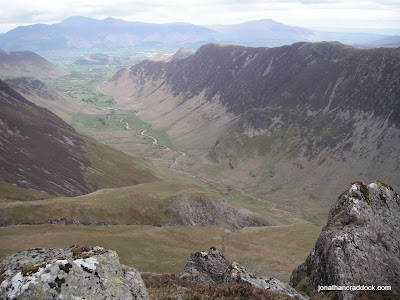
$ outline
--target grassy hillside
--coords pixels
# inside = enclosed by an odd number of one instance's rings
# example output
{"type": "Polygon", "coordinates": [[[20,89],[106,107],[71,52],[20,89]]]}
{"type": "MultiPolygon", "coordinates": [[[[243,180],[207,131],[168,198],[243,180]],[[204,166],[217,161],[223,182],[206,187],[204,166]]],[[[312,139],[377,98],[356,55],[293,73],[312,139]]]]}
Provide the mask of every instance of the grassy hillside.
{"type": "Polygon", "coordinates": [[[307,256],[320,232],[320,228],[307,224],[285,226],[254,228],[243,229],[230,234],[226,233],[223,228],[214,226],[205,227],[189,226],[156,227],[152,226],[80,226],[52,225],[16,226],[0,228],[0,259],[11,253],[35,247],[66,247],[74,244],[87,245],[97,245],[116,250],[122,263],[137,268],[140,272],[173,273],[177,274],[183,270],[190,253],[216,247],[231,261],[237,261],[253,272],[266,274],[287,281],[293,269],[299,265],[307,256]]]}
{"type": "Polygon", "coordinates": [[[0,203],[0,209],[2,212],[2,222],[17,223],[42,223],[48,220],[75,220],[82,223],[101,222],[112,224],[130,224],[155,225],[159,224],[176,223],[176,220],[170,207],[170,199],[185,195],[195,198],[207,194],[200,191],[194,186],[190,186],[184,183],[180,183],[172,181],[166,180],[120,188],[112,189],[102,189],[87,195],[71,198],[62,197],[45,200],[24,202],[16,201],[9,201],[0,203]]]}
{"type": "Polygon", "coordinates": [[[84,178],[87,185],[92,187],[92,190],[107,188],[129,186],[142,183],[157,181],[158,177],[154,168],[140,158],[131,156],[100,143],[90,137],[84,137],[85,144],[82,148],[85,156],[90,162],[92,167],[87,168],[84,174],[84,178]]]}

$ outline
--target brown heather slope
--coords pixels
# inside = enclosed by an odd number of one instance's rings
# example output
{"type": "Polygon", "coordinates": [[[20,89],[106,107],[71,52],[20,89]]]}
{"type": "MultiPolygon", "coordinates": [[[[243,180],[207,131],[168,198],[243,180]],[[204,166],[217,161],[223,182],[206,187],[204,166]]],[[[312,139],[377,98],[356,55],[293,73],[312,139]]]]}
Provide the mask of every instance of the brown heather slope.
{"type": "Polygon", "coordinates": [[[0,112],[0,178],[2,182],[1,197],[19,199],[40,198],[39,193],[43,194],[45,199],[49,195],[75,196],[89,193],[101,188],[109,188],[134,185],[140,183],[158,180],[151,167],[139,159],[129,156],[97,142],[91,138],[80,135],[58,117],[46,109],[39,107],[28,101],[2,81],[0,81],[0,102],[2,108],[0,112]],[[25,190],[15,188],[18,187],[35,191],[32,196],[25,190]]]}
{"type": "Polygon", "coordinates": [[[19,78],[7,79],[4,81],[13,89],[22,95],[27,100],[39,106],[47,109],[63,119],[66,123],[71,124],[74,116],[79,112],[83,112],[86,114],[100,114],[100,109],[91,104],[76,99],[69,96],[68,94],[57,91],[55,89],[51,88],[41,81],[37,79],[26,77],[17,77],[19,78]]]}
{"type": "Polygon", "coordinates": [[[138,111],[138,115],[156,128],[166,131],[176,145],[189,154],[184,165],[177,163],[176,167],[213,180],[243,188],[264,198],[271,198],[280,193],[291,196],[292,200],[284,203],[292,207],[300,203],[306,206],[303,213],[308,214],[319,202],[326,215],[328,203],[334,200],[330,195],[340,193],[343,185],[355,178],[366,181],[371,181],[380,178],[398,188],[400,179],[400,48],[362,50],[336,43],[318,43],[301,43],[275,48],[256,48],[223,44],[210,44],[203,46],[194,54],[186,58],[167,61],[145,61],[130,68],[122,69],[107,83],[99,87],[102,91],[114,96],[119,106],[138,111]]]}
{"type": "Polygon", "coordinates": [[[25,76],[32,76],[38,78],[56,78],[64,76],[70,73],[66,72],[68,71],[63,70],[52,64],[44,58],[34,52],[28,51],[7,52],[0,49],[0,76],[12,77],[25,76]]]}

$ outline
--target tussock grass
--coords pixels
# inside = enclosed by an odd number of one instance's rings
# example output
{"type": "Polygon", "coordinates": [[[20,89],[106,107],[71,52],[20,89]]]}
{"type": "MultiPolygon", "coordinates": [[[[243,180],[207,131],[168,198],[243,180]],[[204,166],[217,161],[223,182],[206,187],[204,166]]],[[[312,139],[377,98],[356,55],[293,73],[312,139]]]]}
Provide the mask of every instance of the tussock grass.
{"type": "Polygon", "coordinates": [[[269,276],[277,278],[287,283],[292,271],[305,260],[315,243],[321,231],[321,227],[315,226],[309,223],[304,222],[300,222],[295,224],[283,226],[276,226],[252,228],[244,228],[228,235],[224,240],[224,255],[231,261],[236,261],[243,265],[252,272],[260,275],[265,274],[269,276]]]}
{"type": "Polygon", "coordinates": [[[116,250],[123,264],[134,267],[141,271],[160,273],[178,273],[182,271],[191,253],[203,249],[208,249],[220,241],[225,229],[214,226],[204,227],[190,226],[186,227],[182,226],[165,227],[145,226],[84,226],[62,225],[28,225],[26,226],[16,226],[0,228],[0,260],[10,254],[32,248],[39,247],[51,248],[58,247],[62,248],[76,244],[83,245],[101,246],[109,249],[116,250]]]}
{"type": "Polygon", "coordinates": [[[32,248],[39,247],[65,247],[77,244],[81,245],[100,246],[117,251],[120,258],[121,263],[137,268],[140,272],[167,273],[179,274],[183,269],[191,253],[215,247],[222,252],[227,259],[241,263],[250,271],[257,274],[271,276],[287,282],[293,269],[303,262],[312,248],[322,228],[305,223],[298,225],[252,228],[245,228],[229,234],[223,228],[215,226],[202,227],[194,226],[178,226],[164,227],[127,225],[123,226],[85,226],[63,225],[21,225],[0,228],[0,260],[10,254],[32,248]]]}

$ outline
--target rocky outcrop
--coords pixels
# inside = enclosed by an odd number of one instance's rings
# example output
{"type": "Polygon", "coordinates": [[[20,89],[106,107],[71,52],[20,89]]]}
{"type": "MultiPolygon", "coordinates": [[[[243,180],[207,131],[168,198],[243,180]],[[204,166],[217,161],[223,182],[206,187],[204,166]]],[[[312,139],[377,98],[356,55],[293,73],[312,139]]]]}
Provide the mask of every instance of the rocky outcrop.
{"type": "Polygon", "coordinates": [[[86,247],[72,246],[64,249],[43,249],[37,248],[10,255],[3,260],[0,265],[1,278],[0,293],[5,299],[148,299],[148,294],[138,271],[120,264],[117,252],[99,247],[86,247]]]}
{"type": "Polygon", "coordinates": [[[230,263],[219,251],[214,248],[210,248],[208,252],[203,251],[199,252],[192,253],[184,269],[180,274],[180,278],[185,278],[195,283],[213,283],[222,284],[224,281],[224,274],[228,267],[230,263]]]}
{"type": "Polygon", "coordinates": [[[224,274],[224,283],[230,283],[234,282],[239,283],[249,284],[255,287],[268,290],[272,292],[276,292],[300,299],[306,299],[301,295],[293,288],[287,284],[282,282],[277,279],[269,277],[261,276],[257,276],[253,274],[248,272],[243,266],[235,262],[230,264],[224,274]]]}
{"type": "Polygon", "coordinates": [[[267,226],[272,225],[268,220],[247,210],[243,209],[237,209],[224,199],[213,199],[200,196],[199,198],[195,198],[187,196],[181,196],[170,200],[172,209],[178,224],[186,226],[204,226],[215,225],[224,227],[231,230],[247,227],[267,226]]]}
{"type": "MultiPolygon", "coordinates": [[[[360,285],[391,286],[393,292],[400,287],[400,225],[399,221],[400,209],[400,197],[390,186],[378,181],[365,186],[362,182],[355,182],[348,191],[342,194],[330,210],[327,224],[323,229],[314,247],[304,263],[294,270],[289,283],[293,286],[308,284],[317,289],[319,285],[330,286],[356,286],[360,285]]],[[[338,291],[339,299],[353,299],[356,291],[338,291]]]]}
{"type": "Polygon", "coordinates": [[[125,279],[129,286],[130,291],[133,297],[133,299],[149,299],[148,293],[147,292],[146,287],[139,272],[136,269],[122,265],[121,266],[125,279]]]}
{"type": "Polygon", "coordinates": [[[226,283],[237,283],[248,284],[255,287],[283,294],[291,297],[304,298],[291,287],[288,285],[274,278],[257,276],[248,272],[245,268],[236,262],[230,263],[219,251],[212,247],[208,252],[202,251],[191,254],[191,255],[184,269],[180,274],[180,277],[191,281],[198,284],[207,283],[223,284],[226,283]]]}

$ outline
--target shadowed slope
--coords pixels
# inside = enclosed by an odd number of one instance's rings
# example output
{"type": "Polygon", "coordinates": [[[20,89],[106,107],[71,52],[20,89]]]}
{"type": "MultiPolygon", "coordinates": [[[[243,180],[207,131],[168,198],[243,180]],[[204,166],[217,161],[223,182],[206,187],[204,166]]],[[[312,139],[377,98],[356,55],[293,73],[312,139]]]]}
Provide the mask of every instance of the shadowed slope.
{"type": "Polygon", "coordinates": [[[68,125],[58,117],[46,109],[39,107],[28,101],[1,80],[0,85],[0,102],[2,108],[0,112],[0,140],[1,162],[0,177],[2,181],[46,194],[73,196],[85,194],[101,188],[126,186],[156,180],[149,166],[139,159],[126,155],[99,143],[90,138],[79,135],[68,125]]]}

